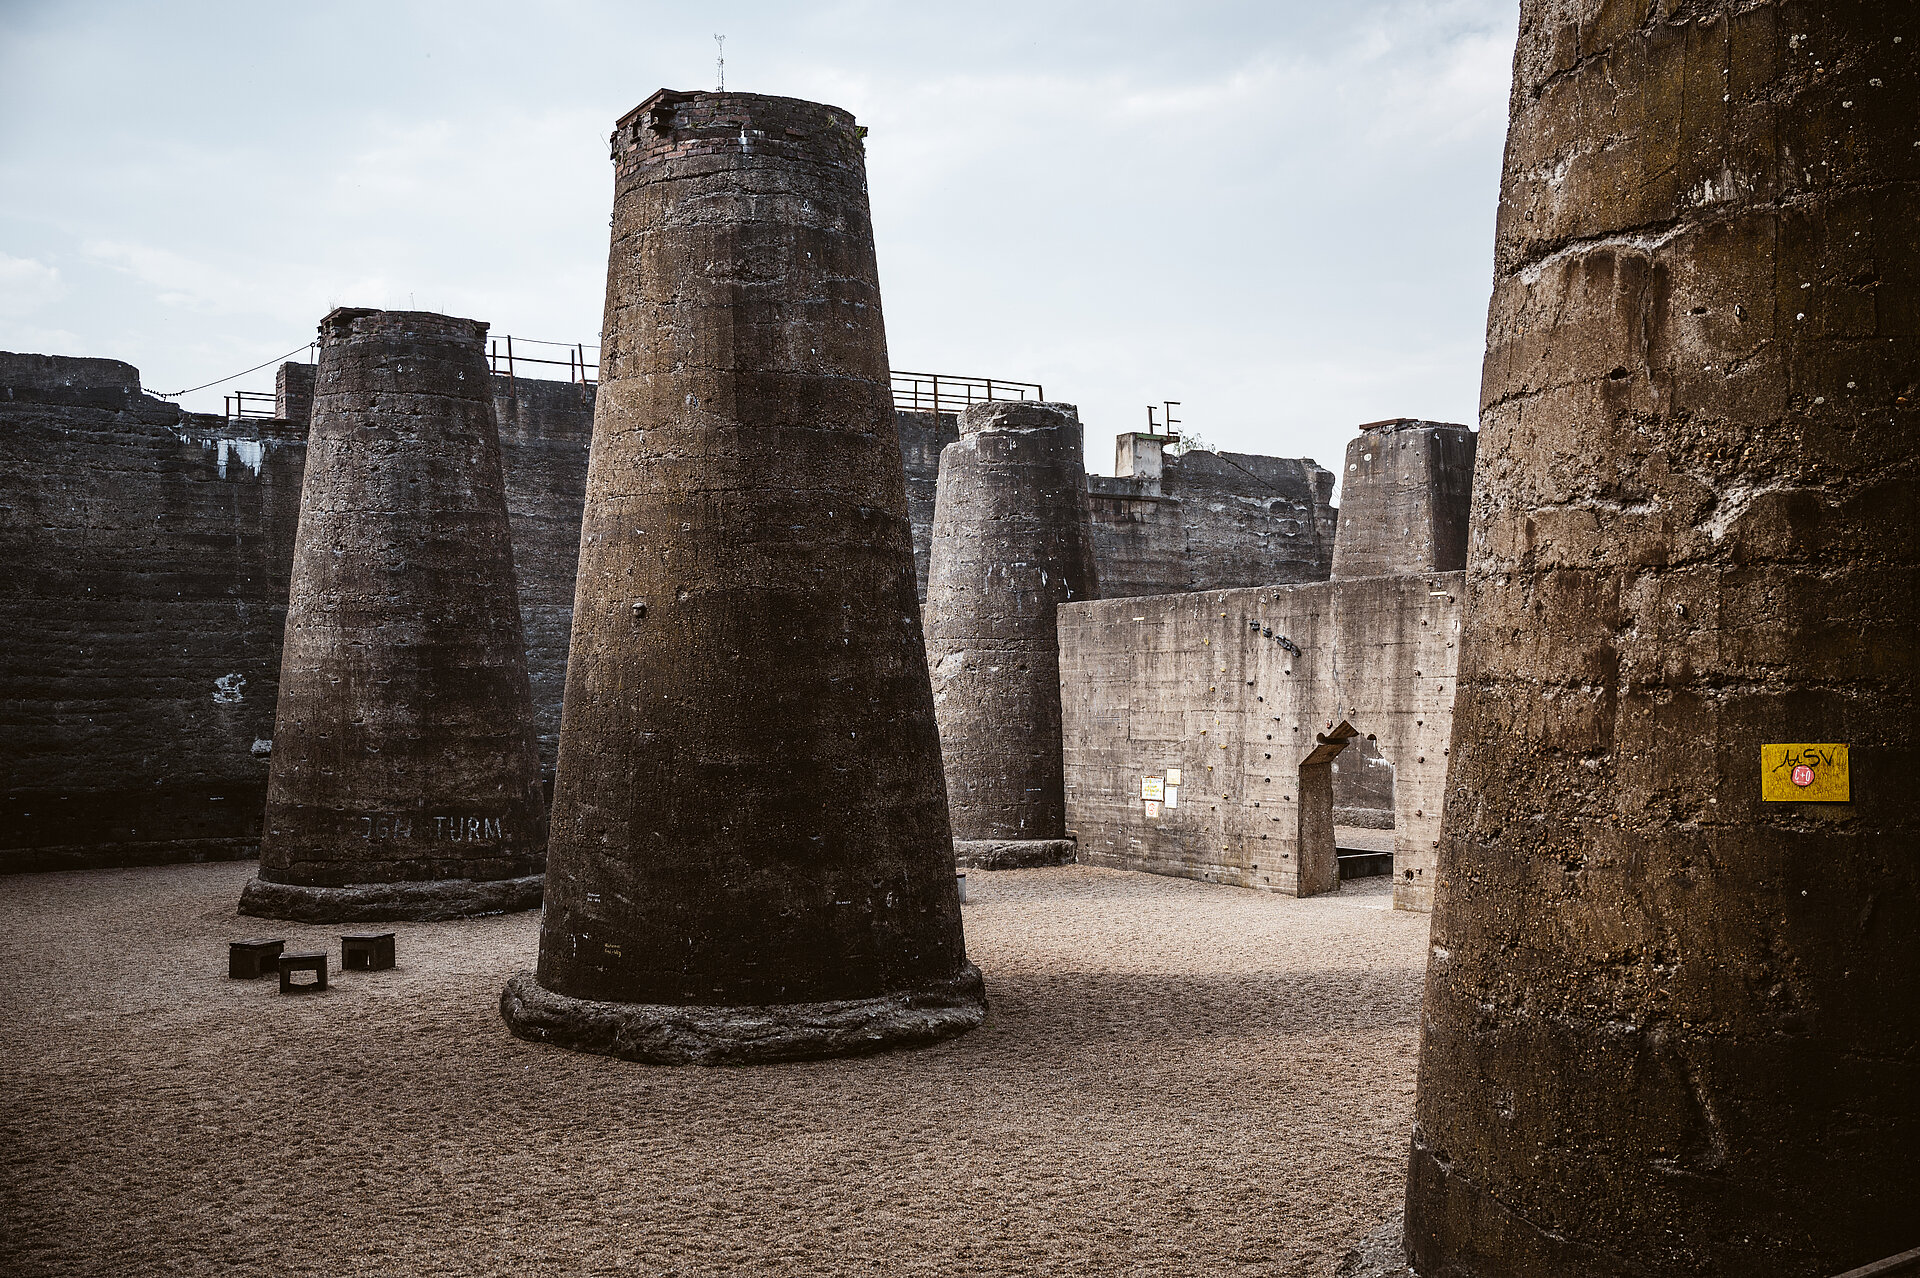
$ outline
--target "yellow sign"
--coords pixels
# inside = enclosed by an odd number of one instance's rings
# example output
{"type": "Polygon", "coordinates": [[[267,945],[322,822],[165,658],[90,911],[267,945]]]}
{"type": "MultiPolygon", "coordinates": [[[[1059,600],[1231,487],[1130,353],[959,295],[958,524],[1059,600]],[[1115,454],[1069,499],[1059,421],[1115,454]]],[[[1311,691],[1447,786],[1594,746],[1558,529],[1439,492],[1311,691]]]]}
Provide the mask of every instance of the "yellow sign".
{"type": "Polygon", "coordinates": [[[1159,776],[1145,776],[1142,783],[1142,799],[1149,801],[1159,801],[1163,799],[1164,783],[1163,778],[1159,776]]]}
{"type": "Polygon", "coordinates": [[[1761,749],[1762,800],[1770,802],[1850,802],[1850,776],[1847,744],[1821,744],[1766,744],[1761,749]]]}

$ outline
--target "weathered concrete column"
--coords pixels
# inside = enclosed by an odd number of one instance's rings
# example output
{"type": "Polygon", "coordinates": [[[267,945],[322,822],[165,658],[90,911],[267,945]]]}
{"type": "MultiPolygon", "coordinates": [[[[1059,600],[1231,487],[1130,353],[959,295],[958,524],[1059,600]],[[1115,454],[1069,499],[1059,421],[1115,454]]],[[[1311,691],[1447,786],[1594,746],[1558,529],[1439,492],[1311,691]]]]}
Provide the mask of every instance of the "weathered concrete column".
{"type": "Polygon", "coordinates": [[[1134,479],[1140,494],[1161,496],[1165,462],[1164,453],[1165,446],[1178,441],[1176,436],[1133,432],[1117,434],[1115,444],[1115,477],[1134,479]]]}
{"type": "Polygon", "coordinates": [[[317,364],[282,363],[276,371],[275,418],[297,423],[304,428],[310,424],[317,373],[317,364]]]}
{"type": "Polygon", "coordinates": [[[259,875],[243,890],[241,913],[313,921],[445,918],[526,908],[540,903],[547,830],[501,468],[481,322],[428,313],[339,309],[325,319],[293,567],[259,875]]]}
{"type": "Polygon", "coordinates": [[[1335,579],[1460,570],[1465,565],[1468,519],[1477,437],[1468,426],[1410,419],[1394,419],[1362,425],[1359,435],[1348,443],[1331,573],[1335,579]]]}
{"type": "Polygon", "coordinates": [[[556,782],[553,849],[538,971],[516,976],[502,995],[501,1013],[518,1036],[657,1062],[733,1063],[859,1052],[932,1041],[976,1026],[985,1013],[980,974],[965,958],[937,733],[921,632],[859,131],[844,110],[780,97],[661,91],[621,120],[612,139],[617,176],[599,388],[556,782]]]}
{"type": "Polygon", "coordinates": [[[958,864],[988,868],[1069,863],[1074,854],[1065,823],[1056,607],[1097,597],[1080,423],[1073,405],[1032,402],[991,402],[969,406],[960,417],[961,438],[942,450],[925,615],[928,647],[958,864]]]}
{"type": "Polygon", "coordinates": [[[1523,0],[1496,253],[1463,636],[1408,1197],[1408,1247],[1423,1276],[1831,1275],[1911,1246],[1920,1185],[1920,858],[1915,857],[1915,448],[1920,431],[1920,26],[1910,5],[1861,0],[1800,4],[1710,0],[1646,7],[1523,0]],[[1850,746],[1850,802],[1763,801],[1762,749],[1775,742],[1850,746]]]}

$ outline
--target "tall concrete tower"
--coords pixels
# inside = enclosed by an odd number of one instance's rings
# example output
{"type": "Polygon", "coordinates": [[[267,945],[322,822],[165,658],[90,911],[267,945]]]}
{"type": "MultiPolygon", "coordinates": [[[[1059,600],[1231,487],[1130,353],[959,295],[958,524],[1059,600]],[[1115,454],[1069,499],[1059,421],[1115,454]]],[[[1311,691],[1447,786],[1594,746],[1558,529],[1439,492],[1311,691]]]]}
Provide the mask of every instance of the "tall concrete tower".
{"type": "Polygon", "coordinates": [[[1365,425],[1347,447],[1331,574],[1336,579],[1461,570],[1465,566],[1468,513],[1476,451],[1476,434],[1464,425],[1395,418],[1365,425]]]}
{"type": "Polygon", "coordinates": [[[965,957],[940,754],[920,622],[865,181],[863,133],[841,109],[765,95],[659,92],[620,120],[612,141],[617,175],[599,389],[556,781],[553,849],[538,971],[517,976],[502,995],[502,1016],[521,1037],[649,1061],[752,1062],[923,1043],[974,1027],[985,1013],[980,975],[965,957]]]}
{"type": "Polygon", "coordinates": [[[1646,7],[1523,0],[1490,311],[1464,625],[1408,1193],[1407,1238],[1415,1269],[1427,1278],[1832,1275],[1912,1246],[1920,1187],[1920,863],[1915,809],[1916,451],[1920,420],[1920,22],[1909,4],[1867,0],[1808,4],[1710,0],[1646,7]]]}
{"type": "Polygon", "coordinates": [[[1073,405],[1030,402],[993,402],[969,406],[960,417],[961,438],[942,451],[925,612],[928,647],[958,862],[996,869],[1071,862],[1074,844],[1066,837],[1056,608],[1062,603],[1097,597],[1080,423],[1073,405]]]}
{"type": "Polygon", "coordinates": [[[481,322],[428,313],[338,309],[325,318],[295,550],[259,874],[242,891],[241,913],[309,921],[446,918],[527,908],[540,903],[547,830],[497,438],[481,322]]]}

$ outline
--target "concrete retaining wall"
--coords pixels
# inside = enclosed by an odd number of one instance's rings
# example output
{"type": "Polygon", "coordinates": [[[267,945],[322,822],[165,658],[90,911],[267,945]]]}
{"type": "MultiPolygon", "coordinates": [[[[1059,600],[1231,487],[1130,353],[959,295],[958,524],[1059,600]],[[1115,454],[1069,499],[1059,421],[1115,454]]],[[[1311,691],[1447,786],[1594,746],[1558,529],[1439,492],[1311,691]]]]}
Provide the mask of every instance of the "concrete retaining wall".
{"type": "MultiPolygon", "coordinates": [[[[276,699],[290,564],[307,449],[305,422],[192,415],[140,391],[138,370],[115,361],[0,353],[0,563],[0,629],[0,757],[7,783],[0,809],[0,872],[246,857],[257,851],[276,699]]],[[[578,385],[494,379],[516,564],[545,769],[552,767],[571,614],[593,395],[578,385]]]]}
{"type": "Polygon", "coordinates": [[[1081,861],[1290,893],[1298,888],[1300,767],[1321,736],[1349,723],[1395,765],[1394,807],[1395,903],[1398,908],[1429,909],[1447,759],[1460,613],[1460,572],[1371,578],[1062,605],[1059,614],[1067,812],[1081,861]],[[1142,793],[1143,777],[1167,778],[1171,768],[1182,773],[1177,802],[1150,817],[1142,793]]]}
{"type": "Polygon", "coordinates": [[[1096,564],[1103,597],[1115,598],[1325,580],[1331,571],[1336,513],[1330,502],[1334,475],[1310,460],[1198,451],[1166,457],[1153,476],[1089,476],[1096,564]]]}
{"type": "Polygon", "coordinates": [[[283,423],[194,416],[140,393],[137,370],[107,361],[0,355],[0,618],[0,759],[7,787],[0,813],[0,868],[15,870],[237,857],[257,843],[268,764],[254,747],[272,736],[281,638],[305,450],[304,433],[283,423]]]}
{"type": "MultiPolygon", "coordinates": [[[[141,392],[138,369],[113,360],[0,353],[0,605],[0,758],[7,780],[0,806],[0,872],[252,856],[257,845],[276,697],[288,578],[304,468],[313,366],[286,364],[276,378],[278,401],[292,418],[234,420],[191,414],[141,392]]],[[[1331,474],[1307,461],[1193,452],[1167,461],[1158,489],[1095,477],[1109,491],[1093,501],[1095,557],[1108,595],[1178,592],[1219,585],[1324,578],[1332,555],[1331,474]]],[[[494,389],[542,766],[550,777],[556,749],[593,414],[592,387],[496,376],[494,389]]],[[[949,415],[897,414],[922,593],[940,448],[958,434],[949,415]]]]}

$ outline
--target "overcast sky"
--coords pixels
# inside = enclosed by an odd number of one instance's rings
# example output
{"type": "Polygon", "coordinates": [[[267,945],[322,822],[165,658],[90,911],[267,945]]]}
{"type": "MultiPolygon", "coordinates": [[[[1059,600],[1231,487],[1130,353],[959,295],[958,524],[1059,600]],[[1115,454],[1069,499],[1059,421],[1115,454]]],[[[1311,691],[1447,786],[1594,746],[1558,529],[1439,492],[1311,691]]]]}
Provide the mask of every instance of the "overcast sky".
{"type": "MultiPolygon", "coordinates": [[[[892,367],[1033,381],[1082,408],[1093,469],[1111,471],[1113,433],[1145,424],[1145,404],[1178,399],[1186,426],[1220,449],[1315,458],[1335,471],[1356,423],[1400,415],[1474,423],[1516,0],[1133,4],[629,3],[129,4],[0,0],[0,349],[122,358],[157,392],[205,383],[302,345],[331,306],[419,307],[487,320],[497,335],[592,342],[600,324],[612,183],[606,140],[614,119],[658,88],[713,88],[716,33],[724,33],[728,87],[833,102],[866,124],[870,186],[892,367]]],[[[271,369],[182,400],[214,412],[229,389],[272,390],[271,369]]]]}

